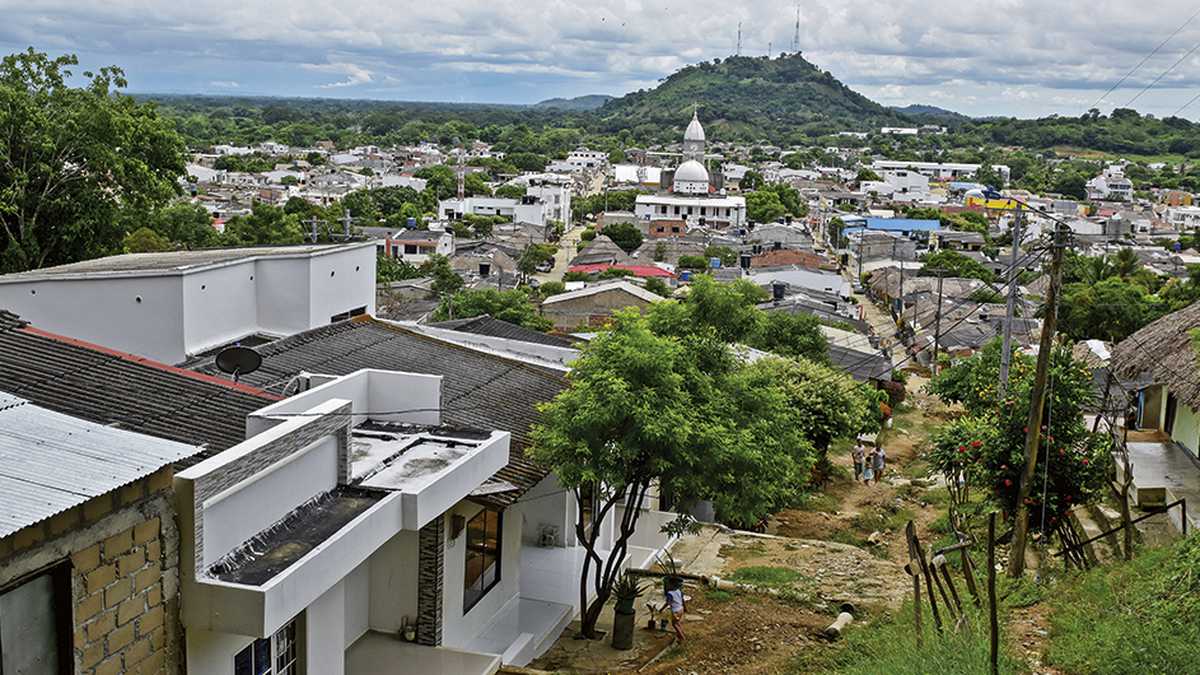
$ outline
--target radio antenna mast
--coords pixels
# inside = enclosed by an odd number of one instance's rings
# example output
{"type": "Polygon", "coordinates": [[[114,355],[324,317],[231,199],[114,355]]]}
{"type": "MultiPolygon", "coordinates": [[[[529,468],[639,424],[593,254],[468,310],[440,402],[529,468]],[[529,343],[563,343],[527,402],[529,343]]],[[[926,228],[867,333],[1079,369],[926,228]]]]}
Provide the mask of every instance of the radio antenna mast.
{"type": "Polygon", "coordinates": [[[737,35],[737,42],[736,55],[739,56],[741,55],[742,41],[742,23],[740,20],[738,24],[737,35]]]}
{"type": "Polygon", "coordinates": [[[799,53],[800,35],[800,5],[797,1],[796,8],[796,13],[795,30],[793,39],[792,50],[795,53],[799,53]]]}

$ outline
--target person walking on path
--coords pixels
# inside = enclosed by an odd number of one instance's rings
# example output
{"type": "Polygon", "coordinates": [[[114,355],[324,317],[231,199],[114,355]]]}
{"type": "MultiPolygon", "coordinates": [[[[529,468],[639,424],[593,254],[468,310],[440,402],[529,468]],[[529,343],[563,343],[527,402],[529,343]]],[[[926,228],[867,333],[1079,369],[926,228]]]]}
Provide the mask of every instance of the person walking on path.
{"type": "Polygon", "coordinates": [[[884,447],[880,446],[875,449],[873,456],[873,465],[876,483],[878,483],[882,478],[884,473],[886,462],[886,455],[884,447]]]}
{"type": "Polygon", "coordinates": [[[862,476],[864,484],[869,486],[872,480],[875,476],[874,471],[874,451],[867,454],[862,473],[862,476]]]}
{"type": "Polygon", "coordinates": [[[852,451],[852,459],[854,471],[854,481],[860,480],[864,469],[865,448],[861,440],[856,443],[852,451]]]}
{"type": "Polygon", "coordinates": [[[684,639],[684,635],[681,624],[686,607],[682,586],[680,586],[666,591],[666,597],[668,608],[671,613],[671,623],[677,639],[681,643],[684,639]]]}

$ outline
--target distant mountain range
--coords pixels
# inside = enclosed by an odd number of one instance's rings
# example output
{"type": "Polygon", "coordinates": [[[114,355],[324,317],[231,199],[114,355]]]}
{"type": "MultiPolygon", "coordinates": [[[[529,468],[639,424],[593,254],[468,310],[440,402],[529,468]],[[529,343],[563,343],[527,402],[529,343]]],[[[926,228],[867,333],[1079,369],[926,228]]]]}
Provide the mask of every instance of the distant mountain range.
{"type": "Polygon", "coordinates": [[[536,103],[531,107],[547,109],[557,109],[567,111],[592,111],[600,108],[614,98],[613,96],[601,94],[579,96],[572,98],[552,98],[536,103]]]}
{"type": "Polygon", "coordinates": [[[969,121],[971,118],[965,115],[946,109],[931,105],[917,104],[913,104],[901,107],[891,107],[891,109],[904,115],[916,118],[922,118],[939,119],[955,121],[969,121]]]}

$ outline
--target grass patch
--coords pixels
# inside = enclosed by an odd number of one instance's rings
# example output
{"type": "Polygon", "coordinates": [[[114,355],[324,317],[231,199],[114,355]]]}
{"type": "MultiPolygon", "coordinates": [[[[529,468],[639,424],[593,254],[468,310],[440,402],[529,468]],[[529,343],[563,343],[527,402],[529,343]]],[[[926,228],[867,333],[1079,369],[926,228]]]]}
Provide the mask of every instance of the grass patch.
{"type": "Polygon", "coordinates": [[[1130,563],[1098,568],[1081,575],[1072,584],[1063,584],[1047,598],[1052,610],[1050,644],[1046,661],[1069,672],[1108,674],[1143,673],[1183,673],[1196,671],[1197,646],[1200,642],[1200,538],[1194,536],[1170,547],[1148,551],[1130,563]]]}
{"type": "Polygon", "coordinates": [[[767,550],[765,544],[761,541],[754,541],[745,545],[723,545],[719,550],[719,555],[724,558],[738,561],[761,556],[765,554],[767,550]]]}
{"type": "Polygon", "coordinates": [[[736,597],[734,593],[728,590],[714,589],[708,589],[705,596],[707,600],[718,603],[723,603],[731,601],[736,597]]]}
{"type": "Polygon", "coordinates": [[[768,587],[779,587],[789,585],[801,580],[804,576],[799,572],[790,568],[770,566],[750,566],[736,569],[730,577],[732,581],[745,584],[768,587]]]}
{"type": "Polygon", "coordinates": [[[830,494],[823,492],[811,492],[801,496],[797,502],[794,508],[804,511],[817,512],[833,512],[837,511],[841,501],[836,497],[830,494]]]}
{"type": "MultiPolygon", "coordinates": [[[[923,616],[922,647],[917,647],[911,602],[906,604],[897,614],[882,614],[864,624],[853,623],[844,635],[844,639],[827,649],[805,650],[787,672],[797,675],[804,673],[839,673],[851,675],[927,675],[931,673],[978,674],[988,673],[989,660],[988,623],[985,614],[972,609],[969,623],[959,632],[947,630],[941,636],[935,631],[927,606],[923,616]]],[[[1023,664],[1006,652],[1004,635],[1001,635],[1000,673],[1027,673],[1023,664]]]]}

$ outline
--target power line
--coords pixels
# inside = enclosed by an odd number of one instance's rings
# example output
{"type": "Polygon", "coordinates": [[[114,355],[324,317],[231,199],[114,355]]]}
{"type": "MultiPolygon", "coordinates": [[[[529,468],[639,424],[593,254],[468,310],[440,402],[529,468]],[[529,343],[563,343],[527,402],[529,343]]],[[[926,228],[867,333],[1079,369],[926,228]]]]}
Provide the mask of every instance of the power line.
{"type": "Polygon", "coordinates": [[[1128,108],[1145,93],[1153,87],[1191,55],[1198,49],[1200,49],[1200,42],[1197,42],[1175,62],[1169,67],[1161,73],[1151,82],[1135,95],[1124,107],[1128,108]]]}
{"type": "Polygon", "coordinates": [[[1146,63],[1151,58],[1155,55],[1172,39],[1177,35],[1198,16],[1200,16],[1200,8],[1178,27],[1165,39],[1160,43],[1150,52],[1132,69],[1092,104],[1089,108],[1094,108],[1101,103],[1110,94],[1114,91],[1146,63]]]}

